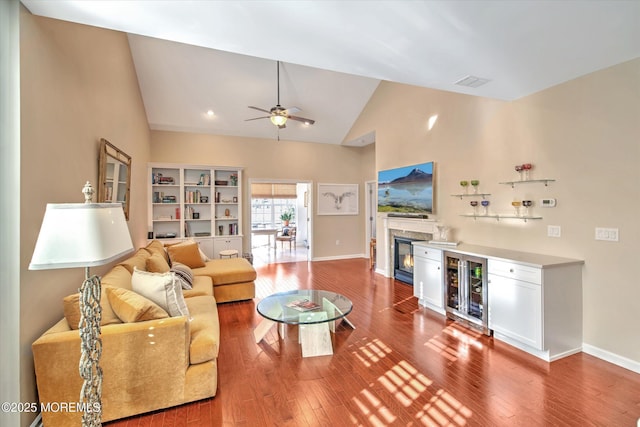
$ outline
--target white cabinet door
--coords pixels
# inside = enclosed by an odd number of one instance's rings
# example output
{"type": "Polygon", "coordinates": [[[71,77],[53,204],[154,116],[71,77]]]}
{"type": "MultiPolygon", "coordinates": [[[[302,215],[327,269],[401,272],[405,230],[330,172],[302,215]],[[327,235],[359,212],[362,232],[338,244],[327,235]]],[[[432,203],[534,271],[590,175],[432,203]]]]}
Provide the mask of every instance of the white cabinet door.
{"type": "Polygon", "coordinates": [[[242,236],[227,236],[223,237],[218,237],[214,238],[214,248],[213,258],[219,258],[219,252],[225,250],[234,249],[238,251],[238,256],[241,257],[242,255],[242,236]]]}
{"type": "Polygon", "coordinates": [[[201,250],[204,252],[207,257],[211,259],[213,258],[217,258],[218,256],[216,253],[214,256],[214,248],[213,239],[211,238],[196,238],[195,241],[197,241],[201,250]]]}
{"type": "Polygon", "coordinates": [[[426,250],[416,246],[414,249],[414,295],[427,306],[444,314],[443,303],[443,295],[441,263],[442,252],[430,249],[426,250]]]}
{"type": "Polygon", "coordinates": [[[488,274],[488,298],[489,314],[488,323],[489,329],[521,342],[542,351],[542,290],[541,285],[504,277],[493,274],[488,274]]]}
{"type": "Polygon", "coordinates": [[[425,273],[426,285],[424,289],[423,297],[426,302],[438,308],[443,308],[443,295],[441,263],[440,261],[435,261],[427,258],[425,261],[426,266],[425,273]]]}

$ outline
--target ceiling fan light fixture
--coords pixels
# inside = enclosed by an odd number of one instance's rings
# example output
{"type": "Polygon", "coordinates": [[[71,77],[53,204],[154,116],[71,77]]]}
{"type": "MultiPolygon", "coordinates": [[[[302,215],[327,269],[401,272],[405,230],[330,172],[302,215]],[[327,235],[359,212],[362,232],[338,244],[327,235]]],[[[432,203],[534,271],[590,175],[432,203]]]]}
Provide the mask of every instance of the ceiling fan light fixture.
{"type": "Polygon", "coordinates": [[[274,115],[271,115],[270,119],[273,124],[277,126],[282,126],[286,123],[287,119],[287,117],[283,115],[276,114],[272,114],[274,115]]]}

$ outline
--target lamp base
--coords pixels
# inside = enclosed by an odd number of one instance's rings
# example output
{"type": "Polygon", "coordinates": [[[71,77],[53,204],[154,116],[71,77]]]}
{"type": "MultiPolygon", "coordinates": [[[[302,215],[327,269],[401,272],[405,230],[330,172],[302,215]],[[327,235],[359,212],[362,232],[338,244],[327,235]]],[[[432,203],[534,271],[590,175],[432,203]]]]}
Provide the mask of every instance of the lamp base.
{"type": "Polygon", "coordinates": [[[101,294],[101,284],[98,276],[89,277],[89,268],[86,268],[86,278],[80,290],[80,299],[79,304],[81,316],[79,326],[79,330],[81,341],[81,354],[79,366],[79,372],[84,381],[80,395],[80,402],[83,406],[83,411],[82,423],[83,427],[92,427],[101,426],[101,398],[103,373],[99,363],[102,352],[102,341],[100,336],[101,310],[100,302],[101,294]]]}

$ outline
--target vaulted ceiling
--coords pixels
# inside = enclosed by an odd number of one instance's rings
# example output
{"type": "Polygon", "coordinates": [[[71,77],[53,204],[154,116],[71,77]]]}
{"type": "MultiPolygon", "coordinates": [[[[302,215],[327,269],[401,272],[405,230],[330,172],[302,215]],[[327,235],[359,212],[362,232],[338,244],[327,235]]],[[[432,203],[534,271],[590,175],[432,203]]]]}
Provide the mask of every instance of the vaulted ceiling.
{"type": "Polygon", "coordinates": [[[32,14],[127,32],[150,127],[158,129],[324,143],[360,145],[372,141],[371,134],[350,142],[343,140],[382,79],[383,80],[505,100],[513,100],[606,67],[640,57],[640,1],[597,0],[445,1],[394,0],[388,1],[339,0],[335,1],[244,1],[63,0],[51,1],[21,0],[32,14]],[[277,104],[276,60],[283,61],[280,71],[280,103],[287,108],[297,107],[295,115],[317,120],[313,126],[291,121],[280,131],[267,119],[244,121],[265,114],[247,107],[251,105],[268,110],[277,104]],[[462,86],[455,83],[469,76],[480,79],[478,87],[462,86]]]}

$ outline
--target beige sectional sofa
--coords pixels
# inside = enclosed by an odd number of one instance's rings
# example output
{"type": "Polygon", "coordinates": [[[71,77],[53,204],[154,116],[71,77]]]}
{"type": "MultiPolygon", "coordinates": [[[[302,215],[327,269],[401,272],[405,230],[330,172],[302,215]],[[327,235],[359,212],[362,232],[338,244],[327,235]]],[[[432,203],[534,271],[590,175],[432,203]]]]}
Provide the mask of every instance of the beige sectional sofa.
{"type": "MultiPolygon", "coordinates": [[[[188,310],[188,315],[174,315],[175,307],[163,308],[134,291],[135,280],[156,280],[154,276],[165,277],[172,274],[157,270],[162,258],[169,264],[171,253],[178,259],[185,254],[178,253],[185,248],[164,248],[160,242],[154,241],[114,267],[102,277],[102,312],[101,331],[103,350],[100,365],[104,373],[102,391],[102,418],[104,422],[214,396],[217,390],[217,360],[220,338],[217,302],[254,298],[256,272],[246,259],[201,260],[204,266],[193,268],[192,289],[183,291],[180,297],[188,310]]],[[[41,403],[78,402],[82,381],[78,373],[80,350],[78,298],[77,294],[65,298],[64,307],[65,317],[39,337],[32,345],[39,398],[41,403]]],[[[44,426],[81,425],[81,413],[68,411],[42,412],[44,426]]]]}

